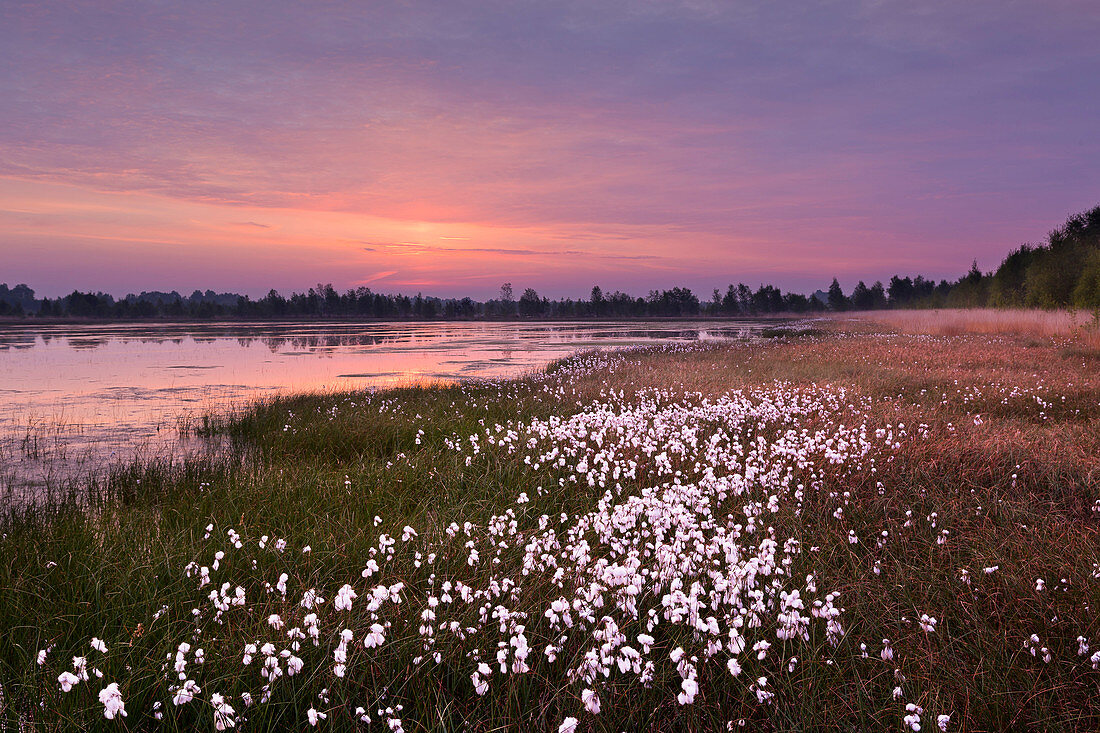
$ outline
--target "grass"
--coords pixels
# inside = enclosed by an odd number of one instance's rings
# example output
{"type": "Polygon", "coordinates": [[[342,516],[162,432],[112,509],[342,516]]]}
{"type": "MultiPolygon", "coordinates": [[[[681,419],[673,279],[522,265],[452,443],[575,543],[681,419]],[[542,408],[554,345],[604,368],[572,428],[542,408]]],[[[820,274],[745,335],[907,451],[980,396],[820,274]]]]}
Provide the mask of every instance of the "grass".
{"type": "MultiPolygon", "coordinates": [[[[908,704],[920,706],[922,730],[936,730],[936,715],[950,715],[949,730],[1090,730],[1100,727],[1099,674],[1091,660],[1100,642],[1100,378],[1095,341],[1080,330],[932,333],[928,321],[854,322],[756,344],[634,350],[613,356],[580,355],[513,382],[279,398],[205,421],[198,430],[226,438],[232,448],[219,458],[122,466],[78,499],[9,512],[0,542],[0,727],[211,729],[216,721],[210,695],[225,694],[245,730],[302,728],[310,708],[328,715],[321,727],[362,730],[354,709],[364,707],[374,729],[433,730],[556,730],[570,716],[581,730],[714,730],[743,722],[747,729],[901,729],[908,704]],[[634,535],[596,528],[614,505],[748,475],[750,467],[773,472],[753,474],[746,494],[691,501],[637,525],[655,533],[658,521],[681,522],[697,535],[645,535],[650,543],[679,547],[684,578],[714,590],[696,549],[717,527],[759,522],[759,531],[727,536],[747,558],[775,536],[785,570],[755,587],[773,619],[778,589],[800,589],[807,603],[833,595],[845,633],[836,638],[813,616],[802,639],[778,639],[774,619],[744,635],[773,644],[764,659],[741,653],[742,675],[730,677],[727,650],[705,655],[706,632],[667,619],[653,630],[653,681],[616,667],[588,682],[570,677],[610,618],[637,647],[647,608],[666,614],[669,587],[644,582],[635,619],[618,604],[624,597],[601,580],[606,603],[565,631],[545,615],[554,598],[585,599],[602,569],[627,562],[614,543],[634,535]],[[287,636],[267,623],[272,613],[305,630],[302,593],[320,590],[320,646],[301,643],[302,673],[279,678],[261,705],[260,654],[242,666],[245,644],[287,636]],[[439,605],[430,650],[424,650],[427,598],[440,596],[444,580],[482,592],[476,603],[439,605]],[[194,702],[173,706],[174,660],[180,642],[192,645],[184,672],[203,689],[194,702]],[[495,660],[500,643],[511,655],[519,626],[531,649],[528,672],[502,675],[495,660]],[[56,679],[81,655],[105,674],[62,694],[56,679]],[[96,692],[117,681],[129,714],[125,720],[104,720],[96,692]],[[678,702],[685,672],[668,660],[675,648],[686,649],[700,692],[689,705],[678,702]],[[400,602],[370,608],[368,594],[376,585],[401,583],[400,602]],[[334,651],[342,628],[353,631],[344,677],[334,674],[334,651]],[[368,650],[360,645],[372,623],[388,624],[385,645],[368,650]],[[332,599],[346,582],[359,594],[351,611],[336,611],[332,599]],[[229,596],[242,587],[247,603],[217,611],[223,581],[229,596]],[[493,668],[484,696],[474,690],[478,659],[493,668]],[[732,392],[741,412],[714,413],[713,402],[732,392]],[[745,452],[743,471],[707,441],[745,452]],[[580,697],[584,688],[597,691],[602,711],[590,714],[580,697]],[[554,555],[553,543],[577,553],[583,539],[591,560],[554,555]],[[525,545],[549,538],[546,553],[525,554],[525,545]],[[281,573],[288,575],[288,598],[272,589],[281,573]],[[921,630],[921,614],[937,617],[933,633],[921,630]],[[107,655],[89,649],[92,636],[108,643],[107,655]],[[199,587],[198,567],[209,567],[212,583],[199,587]],[[372,558],[382,567],[368,579],[360,573],[372,558]],[[570,571],[556,580],[546,557],[570,571]],[[556,662],[543,653],[547,643],[559,646],[556,662]],[[395,539],[390,557],[379,533],[395,539]]],[[[713,608],[726,632],[725,602],[712,593],[713,608]]]]}
{"type": "Polygon", "coordinates": [[[1038,338],[1072,338],[1092,348],[1100,348],[1100,314],[1086,311],[975,308],[971,309],[898,310],[868,311],[849,314],[847,319],[876,324],[902,333],[953,336],[968,334],[986,334],[1038,338]]]}

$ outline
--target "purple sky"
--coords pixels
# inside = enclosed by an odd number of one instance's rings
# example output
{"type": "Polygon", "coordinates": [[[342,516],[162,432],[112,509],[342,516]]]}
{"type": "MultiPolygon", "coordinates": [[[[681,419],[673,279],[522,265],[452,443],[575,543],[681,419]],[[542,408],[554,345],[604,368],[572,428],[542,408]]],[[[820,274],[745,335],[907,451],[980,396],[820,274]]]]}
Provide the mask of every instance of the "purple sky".
{"type": "Polygon", "coordinates": [[[739,281],[810,292],[838,276],[845,287],[902,273],[957,278],[974,258],[988,271],[1019,243],[1039,241],[1068,216],[1100,201],[1100,2],[603,2],[244,2],[21,3],[0,3],[0,281],[26,282],[46,296],[78,288],[122,293],[144,289],[289,290],[331,281],[340,289],[364,283],[377,290],[488,297],[506,280],[552,297],[587,293],[592,284],[635,292],[683,284],[703,293],[739,281]]]}

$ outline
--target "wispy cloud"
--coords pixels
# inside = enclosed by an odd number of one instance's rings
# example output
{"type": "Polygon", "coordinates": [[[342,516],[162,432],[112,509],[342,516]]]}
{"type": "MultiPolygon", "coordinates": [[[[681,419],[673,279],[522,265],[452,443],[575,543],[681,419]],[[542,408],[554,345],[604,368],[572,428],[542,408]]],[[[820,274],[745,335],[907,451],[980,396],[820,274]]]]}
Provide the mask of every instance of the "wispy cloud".
{"type": "Polygon", "coordinates": [[[451,253],[488,254],[521,257],[566,257],[589,258],[612,260],[656,260],[665,258],[652,254],[633,254],[603,253],[595,251],[577,249],[559,250],[526,249],[499,247],[455,247],[430,244],[402,242],[372,242],[370,246],[361,247],[362,251],[375,252],[387,249],[409,251],[420,253],[437,253],[444,252],[451,253]]]}
{"type": "MultiPolygon", "coordinates": [[[[503,277],[565,278],[542,258],[562,258],[586,280],[609,270],[626,285],[657,286],[652,273],[694,273],[695,281],[767,275],[792,286],[816,281],[830,262],[855,277],[881,277],[917,258],[935,277],[962,272],[973,256],[989,267],[1014,243],[1040,237],[1068,213],[1096,203],[1100,140],[1093,132],[1100,113],[1100,18],[1086,2],[934,2],[910,5],[849,0],[801,3],[627,3],[617,0],[513,6],[472,2],[306,6],[281,0],[245,0],[181,14],[172,3],[51,5],[37,2],[0,4],[0,93],[6,104],[0,139],[0,174],[29,186],[79,189],[83,200],[112,193],[115,218],[72,211],[65,199],[35,203],[44,218],[18,226],[61,242],[65,233],[119,231],[119,244],[139,237],[121,218],[140,208],[145,236],[202,251],[217,223],[243,241],[218,240],[239,252],[266,244],[287,277],[302,273],[303,263],[344,267],[364,264],[331,242],[356,242],[368,266],[407,274],[417,253],[437,253],[439,268],[503,277]],[[183,212],[202,212],[210,220],[188,220],[183,212]]],[[[55,266],[86,270],[81,257],[60,257],[55,266]]],[[[453,282],[422,273],[419,281],[453,282]]]]}
{"type": "Polygon", "coordinates": [[[389,270],[376,273],[366,278],[356,281],[356,285],[367,285],[396,275],[398,271],[394,270],[389,270]]]}

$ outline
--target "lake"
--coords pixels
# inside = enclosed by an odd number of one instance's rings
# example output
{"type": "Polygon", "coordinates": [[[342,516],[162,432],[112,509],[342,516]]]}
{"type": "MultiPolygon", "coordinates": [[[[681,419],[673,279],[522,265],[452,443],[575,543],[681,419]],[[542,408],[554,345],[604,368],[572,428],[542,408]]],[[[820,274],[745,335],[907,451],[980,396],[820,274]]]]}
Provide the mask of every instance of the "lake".
{"type": "Polygon", "coordinates": [[[667,342],[743,339],[779,322],[775,320],[724,320],[720,321],[313,323],[0,325],[0,488],[25,494],[104,463],[145,454],[194,448],[178,435],[181,422],[207,412],[229,409],[264,395],[302,391],[373,388],[416,383],[512,377],[578,351],[667,342]]]}

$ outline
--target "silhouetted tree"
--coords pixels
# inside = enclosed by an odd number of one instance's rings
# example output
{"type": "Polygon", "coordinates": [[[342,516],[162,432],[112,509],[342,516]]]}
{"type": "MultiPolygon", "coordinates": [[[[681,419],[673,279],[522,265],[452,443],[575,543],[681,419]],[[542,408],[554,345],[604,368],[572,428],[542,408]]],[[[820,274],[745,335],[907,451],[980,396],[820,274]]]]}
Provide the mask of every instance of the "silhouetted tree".
{"type": "Polygon", "coordinates": [[[13,288],[9,289],[6,283],[0,283],[0,302],[8,306],[8,315],[20,315],[38,310],[38,303],[34,297],[34,291],[25,284],[18,284],[13,288]]]}
{"type": "Polygon", "coordinates": [[[853,308],[859,310],[868,310],[871,306],[871,294],[869,289],[861,279],[854,288],[850,297],[850,301],[853,308]]]}
{"type": "Polygon", "coordinates": [[[757,313],[775,313],[784,310],[784,301],[779,289],[771,285],[763,285],[763,283],[753,295],[752,306],[753,311],[757,313]]]}
{"type": "Polygon", "coordinates": [[[543,315],[543,303],[534,289],[530,288],[526,288],[519,301],[519,312],[522,317],[531,317],[543,315]]]}
{"type": "Polygon", "coordinates": [[[744,314],[753,313],[753,301],[751,289],[745,283],[739,283],[737,287],[737,298],[740,312],[744,314]]]}
{"type": "Polygon", "coordinates": [[[887,303],[885,290],[882,281],[877,281],[870,287],[871,299],[871,309],[878,309],[885,308],[887,303]]]}
{"type": "Polygon", "coordinates": [[[855,309],[860,310],[869,310],[883,308],[886,304],[885,290],[881,282],[877,282],[872,286],[868,288],[862,280],[857,283],[850,297],[851,306],[855,309]]]}
{"type": "Polygon", "coordinates": [[[590,302],[591,314],[598,317],[605,314],[605,300],[600,286],[596,285],[591,289],[590,302]]]}
{"type": "Polygon", "coordinates": [[[734,285],[729,284],[726,292],[722,300],[722,304],[723,312],[728,315],[736,314],[740,312],[740,308],[737,290],[734,285]]]}
{"type": "Polygon", "coordinates": [[[782,309],[784,311],[794,313],[802,313],[810,311],[812,307],[811,299],[804,295],[796,293],[790,292],[783,296],[782,309]]]}
{"type": "Polygon", "coordinates": [[[845,296],[837,278],[834,278],[828,290],[828,305],[831,310],[836,311],[842,311],[847,310],[849,303],[847,297],[845,296]]]}

